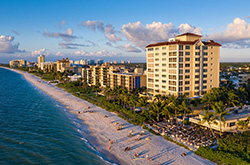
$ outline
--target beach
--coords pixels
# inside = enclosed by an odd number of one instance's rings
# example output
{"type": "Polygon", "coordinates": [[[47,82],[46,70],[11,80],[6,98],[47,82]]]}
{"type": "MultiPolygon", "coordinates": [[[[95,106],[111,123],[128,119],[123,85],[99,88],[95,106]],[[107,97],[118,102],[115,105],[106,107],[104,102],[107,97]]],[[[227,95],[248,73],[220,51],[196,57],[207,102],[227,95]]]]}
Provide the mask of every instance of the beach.
{"type": "Polygon", "coordinates": [[[77,116],[83,123],[83,127],[86,126],[89,134],[85,137],[89,142],[92,145],[100,152],[106,156],[112,162],[120,164],[183,164],[187,165],[208,164],[216,164],[196,155],[192,152],[162,138],[164,137],[152,135],[149,138],[149,133],[139,126],[136,126],[118,117],[115,113],[109,112],[86,101],[74,96],[55,86],[29,73],[13,69],[5,68],[23,75],[24,78],[35,86],[67,108],[69,112],[77,116]],[[118,124],[122,124],[122,130],[117,130],[118,124]],[[126,136],[133,130],[133,137],[126,136]],[[140,131],[145,131],[145,135],[139,136],[140,131]],[[146,160],[146,154],[153,160],[150,161],[146,160]],[[138,153],[140,157],[135,158],[133,153],[138,153]],[[130,151],[124,151],[125,147],[130,147],[130,151]],[[113,140],[113,144],[109,145],[109,139],[113,140]],[[180,156],[184,152],[188,154],[185,156],[180,156]],[[138,137],[140,137],[139,141],[134,140],[138,137]]]}

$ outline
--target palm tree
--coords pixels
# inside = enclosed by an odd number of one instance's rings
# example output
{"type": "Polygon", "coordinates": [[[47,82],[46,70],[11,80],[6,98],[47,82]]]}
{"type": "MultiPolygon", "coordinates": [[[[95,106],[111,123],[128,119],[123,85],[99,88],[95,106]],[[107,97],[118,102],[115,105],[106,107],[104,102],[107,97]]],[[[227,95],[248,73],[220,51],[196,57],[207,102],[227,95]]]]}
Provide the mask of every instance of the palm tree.
{"type": "Polygon", "coordinates": [[[174,110],[170,105],[169,107],[170,103],[170,100],[168,99],[166,99],[164,103],[164,105],[162,111],[162,115],[165,115],[165,119],[167,115],[168,117],[171,121],[171,126],[172,124],[173,119],[172,121],[172,119],[174,115],[174,110]]]}
{"type": "Polygon", "coordinates": [[[234,90],[231,90],[227,92],[227,94],[226,101],[227,99],[226,103],[227,107],[232,107],[236,106],[236,104],[238,101],[237,96],[234,92],[234,90]]]}
{"type": "Polygon", "coordinates": [[[173,95],[172,94],[169,98],[170,101],[169,106],[173,109],[175,113],[175,118],[178,126],[177,118],[177,114],[179,110],[179,105],[177,97],[173,95]]]}
{"type": "Polygon", "coordinates": [[[217,124],[215,125],[219,124],[215,121],[216,117],[215,115],[214,117],[214,113],[208,110],[205,110],[204,112],[204,116],[202,116],[202,121],[201,119],[200,123],[207,123],[209,126],[210,130],[212,133],[213,137],[215,137],[214,133],[211,127],[211,124],[217,124]]]}
{"type": "Polygon", "coordinates": [[[209,110],[213,103],[212,93],[208,93],[204,94],[204,96],[202,98],[201,102],[206,104],[206,109],[208,109],[209,110]]]}
{"type": "Polygon", "coordinates": [[[185,113],[184,114],[183,119],[184,120],[186,116],[186,113],[190,113],[191,111],[190,104],[187,98],[186,97],[185,93],[184,96],[183,94],[180,100],[181,101],[180,108],[181,112],[185,113]]]}
{"type": "Polygon", "coordinates": [[[149,111],[151,114],[155,114],[157,116],[157,120],[159,123],[161,113],[162,111],[162,104],[158,102],[157,104],[157,102],[153,102],[152,104],[151,102],[151,105],[149,109],[149,111]]]}
{"type": "Polygon", "coordinates": [[[216,118],[220,119],[219,120],[220,130],[220,136],[222,136],[221,125],[222,120],[225,125],[226,120],[225,122],[225,117],[223,116],[227,115],[231,115],[227,112],[230,110],[226,110],[226,107],[224,106],[222,101],[218,101],[220,102],[215,102],[215,104],[211,107],[215,110],[215,114],[216,118]]]}
{"type": "Polygon", "coordinates": [[[244,121],[245,120],[241,120],[237,122],[238,129],[241,130],[241,134],[244,130],[248,129],[248,122],[244,121]]]}
{"type": "Polygon", "coordinates": [[[238,95],[238,100],[241,106],[245,104],[247,99],[248,93],[247,93],[245,88],[241,87],[239,87],[236,92],[237,97],[238,95]]]}
{"type": "Polygon", "coordinates": [[[138,99],[137,106],[138,106],[142,108],[143,112],[144,112],[144,110],[147,105],[147,97],[141,97],[138,99]]]}

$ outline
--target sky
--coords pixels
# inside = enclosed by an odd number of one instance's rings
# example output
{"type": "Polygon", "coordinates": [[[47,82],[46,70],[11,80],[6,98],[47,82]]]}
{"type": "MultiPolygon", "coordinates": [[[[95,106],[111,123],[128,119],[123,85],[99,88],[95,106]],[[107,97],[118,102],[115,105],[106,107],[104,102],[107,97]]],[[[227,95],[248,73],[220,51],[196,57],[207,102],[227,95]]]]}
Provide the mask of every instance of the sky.
{"type": "Polygon", "coordinates": [[[18,59],[25,59],[29,61],[37,61],[37,57],[41,54],[46,55],[46,61],[55,61],[67,57],[72,60],[89,59],[102,59],[105,61],[114,61],[129,60],[132,62],[146,62],[146,56],[145,47],[149,44],[165,41],[181,33],[190,32],[203,35],[202,40],[206,40],[211,39],[222,44],[220,58],[221,62],[250,62],[250,1],[246,0],[195,1],[177,0],[175,1],[145,0],[51,0],[0,0],[0,63],[7,63],[11,60],[18,59]]]}

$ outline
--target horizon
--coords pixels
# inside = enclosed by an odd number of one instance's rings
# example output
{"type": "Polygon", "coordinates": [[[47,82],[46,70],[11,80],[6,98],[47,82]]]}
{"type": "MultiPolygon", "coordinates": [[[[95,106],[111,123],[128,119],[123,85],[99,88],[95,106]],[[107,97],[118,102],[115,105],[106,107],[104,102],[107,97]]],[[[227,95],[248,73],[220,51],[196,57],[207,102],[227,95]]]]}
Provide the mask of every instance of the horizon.
{"type": "Polygon", "coordinates": [[[2,26],[0,28],[0,63],[7,63],[11,60],[20,59],[25,59],[28,61],[37,61],[37,57],[41,54],[46,55],[46,60],[51,61],[67,57],[73,60],[88,59],[102,59],[105,61],[131,61],[131,63],[146,63],[146,57],[145,46],[154,43],[165,41],[175,36],[186,32],[190,32],[203,35],[202,40],[206,40],[211,39],[222,44],[221,50],[220,62],[250,62],[250,16],[248,9],[250,2],[246,1],[234,2],[236,1],[212,1],[209,3],[197,3],[198,1],[187,2],[183,1],[174,2],[170,1],[163,2],[153,8],[148,1],[144,1],[143,4],[139,1],[90,1],[84,1],[74,0],[70,2],[66,0],[58,1],[51,1],[47,0],[33,1],[23,0],[25,1],[11,0],[1,2],[2,9],[0,13],[2,26]],[[208,9],[213,9],[213,11],[201,9],[201,6],[206,5],[208,9]],[[196,12],[189,12],[193,7],[196,12]],[[152,12],[147,12],[157,8],[152,12]],[[167,6],[169,10],[165,10],[167,6]]]}

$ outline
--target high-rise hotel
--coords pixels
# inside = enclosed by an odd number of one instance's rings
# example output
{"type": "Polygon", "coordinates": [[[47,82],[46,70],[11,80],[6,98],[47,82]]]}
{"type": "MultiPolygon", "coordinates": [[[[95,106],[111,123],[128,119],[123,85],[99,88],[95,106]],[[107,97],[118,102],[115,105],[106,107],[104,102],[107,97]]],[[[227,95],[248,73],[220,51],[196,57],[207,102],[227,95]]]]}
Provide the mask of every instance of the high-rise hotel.
{"type": "Polygon", "coordinates": [[[167,42],[162,42],[154,44],[151,44],[146,47],[147,51],[147,83],[148,93],[152,96],[157,94],[172,95],[172,94],[177,96],[185,94],[189,97],[199,96],[204,94],[214,87],[219,87],[219,71],[220,47],[222,45],[212,40],[206,42],[201,40],[201,35],[190,33],[185,33],[172,38],[167,42]]]}

